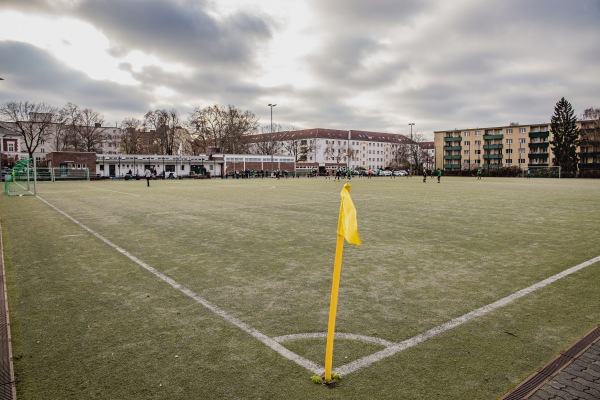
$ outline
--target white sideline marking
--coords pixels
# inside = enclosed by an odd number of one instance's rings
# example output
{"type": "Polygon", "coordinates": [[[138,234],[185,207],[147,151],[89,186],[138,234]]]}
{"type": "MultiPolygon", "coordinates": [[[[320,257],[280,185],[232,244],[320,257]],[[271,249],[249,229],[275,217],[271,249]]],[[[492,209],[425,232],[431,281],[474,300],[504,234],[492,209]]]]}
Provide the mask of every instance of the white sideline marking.
{"type": "MultiPolygon", "coordinates": [[[[351,334],[336,333],[335,337],[348,339],[361,340],[381,344],[388,347],[382,350],[334,369],[336,373],[343,375],[349,374],[428,340],[436,336],[511,303],[516,300],[591,265],[600,262],[600,256],[598,256],[561,272],[548,278],[494,302],[451,320],[445,323],[404,341],[396,343],[377,338],[351,334]]],[[[277,342],[302,338],[317,338],[326,337],[326,333],[293,334],[270,338],[249,325],[236,318],[217,306],[209,302],[194,292],[165,275],[155,269],[78,221],[41,197],[37,196],[43,202],[85,230],[176,289],[180,291],[232,324],[258,340],[287,359],[295,362],[309,371],[318,375],[323,374],[324,368],[311,361],[306,359],[287,349],[277,342]]]]}
{"type": "Polygon", "coordinates": [[[421,343],[449,330],[459,326],[474,319],[506,305],[524,296],[544,287],[580,270],[596,263],[600,261],[600,256],[598,256],[566,270],[503,298],[497,301],[470,312],[431,329],[412,338],[396,344],[390,347],[342,366],[336,369],[337,373],[344,375],[365,367],[397,353],[421,343]]]}
{"type": "Polygon", "coordinates": [[[280,354],[285,358],[295,362],[309,371],[315,374],[320,374],[323,368],[289,350],[283,346],[254,328],[238,319],[217,306],[209,302],[194,292],[174,280],[163,274],[106,238],[81,223],[77,220],[44,199],[38,196],[39,199],[77,225],[102,241],[142,267],[173,287],[196,301],[203,306],[224,319],[228,322],[236,326],[253,337],[280,354]]]}

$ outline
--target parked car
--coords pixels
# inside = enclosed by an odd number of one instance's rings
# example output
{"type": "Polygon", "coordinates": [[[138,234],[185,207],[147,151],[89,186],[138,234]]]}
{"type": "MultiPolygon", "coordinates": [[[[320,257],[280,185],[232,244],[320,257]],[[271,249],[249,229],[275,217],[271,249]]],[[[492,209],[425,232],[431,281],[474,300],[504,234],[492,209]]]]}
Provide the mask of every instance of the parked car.
{"type": "Polygon", "coordinates": [[[395,170],[397,171],[393,171],[393,175],[398,176],[405,176],[409,174],[406,171],[402,170],[395,170]]]}
{"type": "Polygon", "coordinates": [[[392,176],[392,171],[390,170],[384,170],[380,171],[380,176],[392,176]]]}

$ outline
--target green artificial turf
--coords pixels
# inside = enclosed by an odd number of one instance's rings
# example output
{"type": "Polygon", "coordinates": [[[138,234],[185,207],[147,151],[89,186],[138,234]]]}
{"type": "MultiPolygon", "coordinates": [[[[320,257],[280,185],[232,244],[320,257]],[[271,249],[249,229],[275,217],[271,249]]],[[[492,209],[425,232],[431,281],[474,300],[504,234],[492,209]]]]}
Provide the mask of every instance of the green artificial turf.
{"type": "MultiPolygon", "coordinates": [[[[18,399],[188,399],[192,398],[303,399],[484,399],[497,398],[600,323],[599,263],[591,266],[490,313],[344,376],[335,389],[310,383],[311,372],[289,360],[166,283],[45,203],[43,199],[108,241],[268,337],[326,332],[341,183],[323,179],[281,179],[153,181],[148,189],[145,181],[42,183],[37,186],[39,198],[1,196],[0,207],[18,399]]],[[[337,318],[336,331],[401,342],[556,274],[568,268],[599,256],[600,182],[591,180],[483,178],[442,178],[442,183],[403,178],[353,179],[351,193],[356,208],[363,247],[345,245],[337,318]]],[[[346,339],[335,339],[334,369],[383,349],[382,345],[346,339]]],[[[321,366],[325,361],[325,339],[303,338],[280,343],[295,353],[321,366]]]]}

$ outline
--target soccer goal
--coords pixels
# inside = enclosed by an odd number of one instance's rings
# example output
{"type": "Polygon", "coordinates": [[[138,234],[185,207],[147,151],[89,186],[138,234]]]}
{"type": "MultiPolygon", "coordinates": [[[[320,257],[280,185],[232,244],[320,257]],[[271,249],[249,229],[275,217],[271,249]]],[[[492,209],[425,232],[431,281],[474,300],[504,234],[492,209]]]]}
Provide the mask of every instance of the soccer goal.
{"type": "Polygon", "coordinates": [[[89,168],[76,168],[78,169],[62,167],[55,168],[43,167],[41,168],[37,168],[37,172],[36,176],[38,181],[47,181],[51,182],[62,181],[77,181],[84,180],[89,181],[90,179],[89,168]]]}
{"type": "Polygon", "coordinates": [[[18,161],[5,177],[5,193],[10,196],[22,196],[24,195],[29,196],[36,195],[36,167],[35,160],[31,158],[18,161]]]}
{"type": "Polygon", "coordinates": [[[541,178],[561,178],[561,166],[529,166],[528,171],[524,171],[524,177],[541,178]]]}

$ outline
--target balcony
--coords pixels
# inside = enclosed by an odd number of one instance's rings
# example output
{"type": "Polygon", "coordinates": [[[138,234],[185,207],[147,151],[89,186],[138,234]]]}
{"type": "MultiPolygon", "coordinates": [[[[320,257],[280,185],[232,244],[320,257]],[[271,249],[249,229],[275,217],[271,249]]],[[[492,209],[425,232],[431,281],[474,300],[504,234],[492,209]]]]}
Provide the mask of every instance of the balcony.
{"type": "Polygon", "coordinates": [[[501,154],[484,154],[483,157],[485,159],[502,159],[503,157],[503,155],[501,154]]]}
{"type": "Polygon", "coordinates": [[[600,152],[580,152],[579,154],[581,158],[595,157],[600,156],[600,152]]]}
{"type": "Polygon", "coordinates": [[[459,160],[461,159],[461,155],[444,155],[444,160],[459,160]]]}
{"type": "Polygon", "coordinates": [[[484,134],[483,137],[484,140],[499,140],[503,139],[503,134],[484,134]]]}
{"type": "Polygon", "coordinates": [[[539,132],[529,132],[529,138],[544,138],[549,137],[549,131],[543,131],[539,132]]]}
{"type": "Polygon", "coordinates": [[[444,164],[444,169],[448,170],[457,169],[461,169],[461,165],[459,164],[444,164]]]}
{"type": "Polygon", "coordinates": [[[444,149],[446,151],[458,151],[462,150],[462,146],[444,146],[443,150],[444,149]]]}
{"type": "Polygon", "coordinates": [[[484,144],[483,148],[485,149],[483,150],[499,149],[503,149],[503,144],[484,144]]]}
{"type": "Polygon", "coordinates": [[[460,137],[444,137],[444,142],[459,142],[463,139],[460,137]]]}
{"type": "Polygon", "coordinates": [[[550,165],[547,163],[530,163],[529,162],[528,167],[547,167],[550,165]]]}
{"type": "Polygon", "coordinates": [[[529,143],[529,148],[548,148],[549,146],[549,142],[545,142],[541,143],[529,143]]]}
{"type": "Polygon", "coordinates": [[[549,157],[549,153],[530,153],[528,155],[530,159],[546,159],[549,157]]]}

